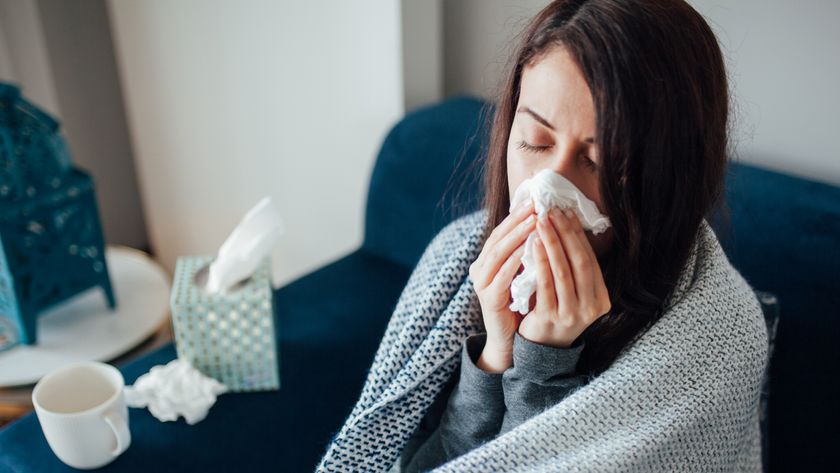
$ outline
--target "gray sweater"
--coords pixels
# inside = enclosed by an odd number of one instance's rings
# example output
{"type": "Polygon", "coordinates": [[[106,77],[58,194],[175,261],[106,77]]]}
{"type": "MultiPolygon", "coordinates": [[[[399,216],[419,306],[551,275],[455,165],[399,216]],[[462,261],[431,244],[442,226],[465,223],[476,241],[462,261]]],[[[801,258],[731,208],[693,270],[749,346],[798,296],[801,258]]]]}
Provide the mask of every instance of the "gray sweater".
{"type": "Polygon", "coordinates": [[[486,341],[486,332],[468,337],[462,345],[460,375],[453,376],[432,405],[404,449],[392,472],[412,473],[432,469],[504,433],[559,402],[572,391],[585,383],[585,376],[575,374],[575,367],[584,344],[581,338],[570,348],[555,348],[532,342],[516,333],[513,345],[513,365],[502,373],[489,373],[478,368],[476,364],[486,341]]]}

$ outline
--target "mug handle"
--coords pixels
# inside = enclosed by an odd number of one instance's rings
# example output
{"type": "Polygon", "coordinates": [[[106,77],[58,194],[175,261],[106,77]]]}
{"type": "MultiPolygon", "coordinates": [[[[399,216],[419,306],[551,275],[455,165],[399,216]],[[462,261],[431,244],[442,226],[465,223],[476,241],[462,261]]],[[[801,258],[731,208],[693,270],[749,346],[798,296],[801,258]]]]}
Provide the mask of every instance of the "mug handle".
{"type": "Polygon", "coordinates": [[[116,457],[125,451],[130,444],[131,440],[127,422],[123,417],[112,411],[103,414],[103,418],[115,435],[117,444],[115,449],[111,451],[112,456],[116,457]]]}

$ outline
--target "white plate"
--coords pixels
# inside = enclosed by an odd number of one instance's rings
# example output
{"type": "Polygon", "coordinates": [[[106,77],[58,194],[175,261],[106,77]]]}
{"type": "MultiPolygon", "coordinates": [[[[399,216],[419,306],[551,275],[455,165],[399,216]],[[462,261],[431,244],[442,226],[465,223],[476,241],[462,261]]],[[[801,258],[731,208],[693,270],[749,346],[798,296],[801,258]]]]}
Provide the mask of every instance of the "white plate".
{"type": "Polygon", "coordinates": [[[149,337],[168,319],[171,278],[162,267],[143,252],[128,247],[106,246],[106,260],[116,300],[116,308],[112,311],[108,308],[104,293],[100,287],[92,288],[44,312],[38,319],[37,343],[33,345],[18,345],[0,353],[0,387],[6,387],[33,384],[47,373],[64,365],[79,361],[108,361],[124,353],[149,337]]]}

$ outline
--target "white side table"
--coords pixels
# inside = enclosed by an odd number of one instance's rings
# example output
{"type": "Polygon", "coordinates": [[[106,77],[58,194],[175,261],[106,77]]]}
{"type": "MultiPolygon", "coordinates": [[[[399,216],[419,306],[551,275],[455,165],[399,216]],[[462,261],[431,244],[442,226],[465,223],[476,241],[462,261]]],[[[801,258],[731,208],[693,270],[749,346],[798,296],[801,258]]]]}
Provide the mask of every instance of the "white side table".
{"type": "Polygon", "coordinates": [[[172,339],[169,315],[169,301],[171,285],[171,275],[146,253],[129,247],[108,245],[106,249],[106,258],[117,303],[114,311],[108,310],[101,288],[93,288],[43,313],[38,319],[38,343],[30,346],[18,345],[0,353],[0,421],[21,415],[31,409],[30,393],[33,386],[43,375],[64,365],[79,361],[95,361],[115,362],[126,359],[128,355],[139,356],[133,348],[143,348],[146,353],[172,339]],[[155,339],[152,347],[148,346],[150,339],[155,339]]]}

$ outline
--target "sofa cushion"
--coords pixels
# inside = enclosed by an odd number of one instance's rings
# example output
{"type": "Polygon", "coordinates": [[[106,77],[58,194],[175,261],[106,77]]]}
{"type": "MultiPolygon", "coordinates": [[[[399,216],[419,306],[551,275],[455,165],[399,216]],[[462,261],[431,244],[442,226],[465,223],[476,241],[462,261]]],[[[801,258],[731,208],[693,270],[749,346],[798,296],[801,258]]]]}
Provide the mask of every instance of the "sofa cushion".
{"type": "MultiPolygon", "coordinates": [[[[222,394],[203,421],[191,426],[180,419],[175,422],[160,422],[145,409],[129,409],[132,444],[126,452],[100,471],[138,472],[165,471],[312,471],[330,439],[338,430],[357,399],[376,350],[409,273],[404,267],[363,251],[356,251],[275,291],[281,387],[279,391],[222,394]]],[[[61,463],[49,448],[33,413],[0,430],[0,471],[23,472],[75,471],[61,463]]],[[[167,363],[176,357],[174,346],[170,344],[121,368],[128,385],[155,365],[167,363]]]]}

